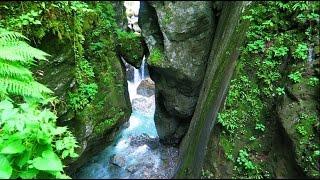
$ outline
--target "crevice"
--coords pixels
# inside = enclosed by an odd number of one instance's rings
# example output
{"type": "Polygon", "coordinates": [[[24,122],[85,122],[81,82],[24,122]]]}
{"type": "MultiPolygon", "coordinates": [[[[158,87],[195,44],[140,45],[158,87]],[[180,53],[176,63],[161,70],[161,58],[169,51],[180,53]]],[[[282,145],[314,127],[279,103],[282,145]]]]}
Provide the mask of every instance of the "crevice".
{"type": "Polygon", "coordinates": [[[145,39],[146,42],[150,41],[154,41],[153,42],[148,44],[153,44],[153,47],[149,47],[147,48],[146,57],[150,56],[150,51],[154,48],[158,48],[162,52],[164,52],[164,38],[162,33],[160,27],[157,14],[155,8],[151,6],[148,2],[142,1],[140,1],[139,18],[138,23],[142,31],[142,34],[144,38],[151,36],[154,39],[145,39]],[[146,32],[142,30],[144,29],[153,30],[150,34],[145,34],[146,32]]]}

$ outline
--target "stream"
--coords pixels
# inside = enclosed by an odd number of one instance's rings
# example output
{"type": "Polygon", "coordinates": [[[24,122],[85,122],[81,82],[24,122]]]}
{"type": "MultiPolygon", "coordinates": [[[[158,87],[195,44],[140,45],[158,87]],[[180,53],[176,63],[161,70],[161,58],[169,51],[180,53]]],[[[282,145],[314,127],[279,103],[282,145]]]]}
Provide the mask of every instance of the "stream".
{"type": "Polygon", "coordinates": [[[101,152],[95,156],[81,168],[76,175],[76,178],[82,179],[119,178],[126,178],[130,179],[135,178],[141,178],[145,179],[154,178],[171,178],[177,161],[178,153],[178,149],[173,147],[167,147],[159,143],[156,128],[154,122],[155,100],[154,89],[154,85],[148,74],[147,65],[144,58],[140,69],[137,69],[126,63],[127,73],[131,74],[131,78],[128,78],[128,87],[132,109],[132,113],[128,122],[124,124],[113,143],[107,147],[101,152]]]}

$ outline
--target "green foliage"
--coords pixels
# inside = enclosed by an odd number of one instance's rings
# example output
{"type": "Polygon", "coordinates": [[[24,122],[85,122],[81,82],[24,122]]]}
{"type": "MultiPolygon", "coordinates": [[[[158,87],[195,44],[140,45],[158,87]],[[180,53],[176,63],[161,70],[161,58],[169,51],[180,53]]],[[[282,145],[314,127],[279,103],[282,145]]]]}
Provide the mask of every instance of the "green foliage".
{"type": "Polygon", "coordinates": [[[10,94],[16,95],[20,95],[26,97],[30,97],[43,99],[45,94],[53,93],[52,91],[43,85],[38,83],[33,79],[31,71],[25,68],[35,63],[35,59],[46,60],[47,54],[40,50],[34,48],[29,45],[26,42],[22,41],[28,39],[19,33],[8,31],[4,29],[0,29],[0,93],[0,98],[10,94]]]}
{"type": "Polygon", "coordinates": [[[139,61],[142,59],[140,59],[142,55],[143,50],[140,41],[140,36],[132,32],[127,32],[123,30],[119,29],[116,30],[117,38],[117,43],[119,47],[121,54],[126,56],[125,59],[130,58],[131,58],[135,61],[139,61]]]}
{"type": "Polygon", "coordinates": [[[308,50],[308,48],[306,43],[300,43],[302,44],[298,44],[298,46],[295,50],[293,54],[293,58],[294,57],[297,59],[301,59],[305,61],[307,60],[308,54],[307,56],[308,50]]]}
{"type": "Polygon", "coordinates": [[[30,46],[22,40],[27,38],[18,33],[0,29],[0,61],[1,95],[0,108],[0,178],[21,178],[25,179],[36,178],[69,178],[63,172],[63,166],[61,159],[68,157],[78,157],[74,149],[77,147],[75,139],[71,133],[66,127],[56,127],[56,115],[47,109],[40,110],[39,103],[46,104],[53,99],[50,96],[51,90],[34,80],[31,72],[28,68],[37,61],[34,59],[45,60],[47,54],[30,46]],[[8,97],[13,94],[23,96],[26,102],[18,105],[8,97]],[[62,141],[59,147],[56,143],[62,141]]]}
{"type": "Polygon", "coordinates": [[[262,131],[263,133],[265,130],[265,126],[263,124],[257,123],[255,129],[258,130],[262,131]]]}
{"type": "Polygon", "coordinates": [[[253,136],[251,136],[249,140],[252,141],[256,140],[257,139],[253,136]]]}
{"type": "Polygon", "coordinates": [[[213,173],[207,170],[203,170],[202,168],[201,175],[201,179],[213,179],[214,177],[213,173]]]}
{"type": "MultiPolygon", "coordinates": [[[[231,160],[233,156],[237,156],[236,152],[240,149],[248,149],[239,153],[238,162],[230,161],[235,167],[234,172],[234,178],[269,178],[275,176],[269,173],[270,165],[270,159],[260,159],[257,157],[270,157],[270,138],[273,134],[274,122],[273,118],[267,115],[274,114],[272,105],[274,105],[281,95],[285,95],[286,78],[295,83],[301,82],[308,73],[302,72],[306,69],[301,69],[288,74],[284,73],[283,67],[287,67],[290,69],[298,64],[306,63],[308,55],[308,48],[318,47],[317,39],[319,32],[317,25],[319,21],[319,3],[311,2],[253,2],[247,9],[247,11],[242,18],[250,21],[251,23],[246,34],[247,38],[245,45],[241,49],[240,58],[238,62],[234,77],[230,82],[230,86],[223,109],[219,113],[217,122],[222,128],[222,133],[219,137],[219,143],[226,155],[226,159],[231,160]],[[247,151],[255,153],[250,160],[247,151]],[[244,166],[247,161],[247,168],[244,166]]],[[[311,131],[320,125],[310,125],[310,117],[307,124],[305,120],[300,120],[298,124],[295,128],[300,138],[304,139],[302,145],[299,149],[303,149],[300,155],[306,163],[303,166],[306,172],[313,172],[312,177],[318,177],[315,166],[316,162],[313,154],[319,150],[317,143],[313,143],[316,136],[311,137],[315,133],[311,131]]],[[[319,80],[314,77],[309,79],[308,84],[314,87],[318,85],[319,80]]]]}
{"type": "Polygon", "coordinates": [[[99,123],[95,126],[97,134],[102,134],[103,132],[104,129],[105,131],[107,126],[108,127],[110,128],[116,124],[118,119],[124,115],[124,112],[119,109],[113,108],[112,107],[109,113],[110,114],[110,118],[106,119],[103,121],[99,123]]]}
{"type": "Polygon", "coordinates": [[[302,74],[298,71],[295,72],[288,75],[289,79],[291,80],[295,83],[297,83],[301,82],[302,76],[302,74]]]}
{"type": "Polygon", "coordinates": [[[228,132],[233,133],[234,133],[235,129],[238,128],[237,121],[238,114],[237,116],[238,111],[237,110],[234,110],[230,111],[226,111],[222,113],[219,113],[218,116],[218,123],[220,123],[228,132]]]}
{"type": "Polygon", "coordinates": [[[93,100],[98,91],[98,87],[96,83],[92,83],[90,84],[80,84],[79,88],[77,88],[76,92],[72,93],[69,93],[69,105],[73,110],[77,111],[82,109],[93,100]]]}
{"type": "Polygon", "coordinates": [[[56,127],[55,123],[57,118],[55,114],[46,109],[42,110],[38,110],[37,106],[26,103],[22,104],[15,108],[13,103],[7,100],[5,100],[0,102],[0,125],[1,129],[0,140],[0,164],[3,164],[0,169],[0,178],[19,178],[36,178],[42,174],[48,177],[63,178],[67,176],[63,172],[63,166],[60,158],[64,159],[66,156],[77,157],[77,155],[73,149],[77,147],[75,138],[72,135],[70,131],[68,131],[66,127],[56,127]],[[60,146],[56,144],[61,141],[60,146]],[[69,138],[69,142],[65,141],[69,138]]]}
{"type": "Polygon", "coordinates": [[[164,59],[164,55],[161,51],[160,49],[156,48],[154,48],[151,52],[150,57],[149,55],[149,60],[150,64],[156,65],[160,65],[160,64],[164,59]]]}
{"type": "Polygon", "coordinates": [[[318,84],[319,86],[319,78],[315,77],[311,77],[310,79],[309,77],[308,85],[312,86],[313,87],[317,86],[318,84]]]}
{"type": "Polygon", "coordinates": [[[264,51],[265,43],[263,40],[257,40],[252,43],[248,43],[247,45],[248,49],[249,52],[253,52],[264,51]]]}
{"type": "Polygon", "coordinates": [[[279,96],[286,94],[285,93],[285,89],[283,88],[280,87],[276,88],[276,91],[279,96]]]}
{"type": "Polygon", "coordinates": [[[241,149],[239,152],[239,157],[238,155],[237,161],[238,165],[246,171],[251,171],[256,169],[256,167],[253,162],[249,159],[249,155],[247,151],[241,149]]]}
{"type": "Polygon", "coordinates": [[[313,167],[316,167],[320,157],[319,157],[318,153],[320,150],[320,141],[314,134],[319,132],[319,117],[317,117],[316,113],[303,113],[299,114],[299,120],[297,124],[295,124],[295,128],[297,132],[298,136],[298,138],[297,136],[299,142],[297,152],[299,159],[301,159],[302,163],[303,163],[304,171],[309,173],[316,177],[320,175],[319,170],[318,172],[316,168],[313,167]]]}
{"type": "Polygon", "coordinates": [[[302,136],[306,136],[308,134],[307,131],[306,131],[304,126],[297,126],[297,129],[298,133],[302,135],[302,136]]]}

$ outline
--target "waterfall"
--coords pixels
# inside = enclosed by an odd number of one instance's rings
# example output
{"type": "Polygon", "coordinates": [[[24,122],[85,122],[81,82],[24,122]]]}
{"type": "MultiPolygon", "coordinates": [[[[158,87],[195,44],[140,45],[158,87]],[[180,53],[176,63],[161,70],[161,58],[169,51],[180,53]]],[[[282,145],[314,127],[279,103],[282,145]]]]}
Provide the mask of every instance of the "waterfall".
{"type": "Polygon", "coordinates": [[[142,80],[140,76],[139,69],[137,69],[133,67],[134,69],[134,84],[137,84],[142,80]]]}
{"type": "Polygon", "coordinates": [[[309,46],[308,51],[308,62],[312,62],[314,60],[313,55],[313,47],[309,46]]]}
{"type": "Polygon", "coordinates": [[[141,68],[141,79],[145,79],[145,56],[144,56],[142,61],[141,68]]]}

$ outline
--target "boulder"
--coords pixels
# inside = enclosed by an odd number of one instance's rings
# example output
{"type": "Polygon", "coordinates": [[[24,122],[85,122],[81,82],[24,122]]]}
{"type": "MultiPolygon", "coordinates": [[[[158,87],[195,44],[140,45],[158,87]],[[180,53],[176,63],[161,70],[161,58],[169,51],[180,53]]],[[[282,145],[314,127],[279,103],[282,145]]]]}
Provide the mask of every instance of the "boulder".
{"type": "Polygon", "coordinates": [[[144,80],[142,80],[137,89],[137,94],[147,97],[149,97],[153,95],[154,95],[155,91],[155,85],[153,81],[149,78],[148,78],[144,80]]]}

